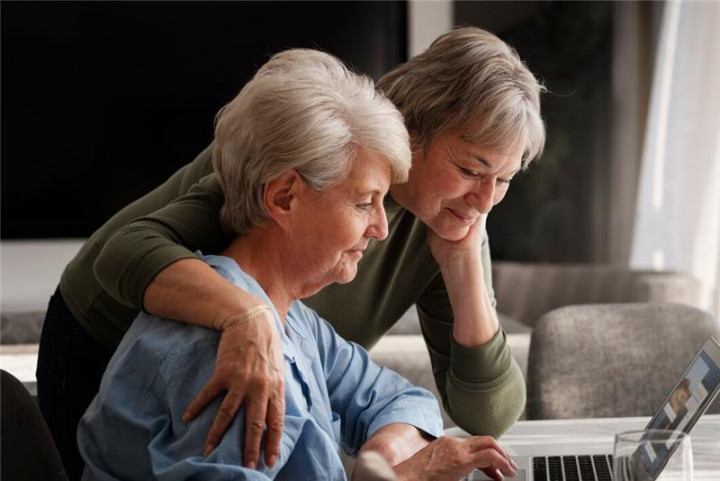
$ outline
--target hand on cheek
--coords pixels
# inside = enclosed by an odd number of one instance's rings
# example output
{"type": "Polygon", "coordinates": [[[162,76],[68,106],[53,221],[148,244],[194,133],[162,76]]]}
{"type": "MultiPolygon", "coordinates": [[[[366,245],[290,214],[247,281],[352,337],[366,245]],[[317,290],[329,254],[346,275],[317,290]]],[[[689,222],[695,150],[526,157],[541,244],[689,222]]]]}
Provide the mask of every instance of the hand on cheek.
{"type": "Polygon", "coordinates": [[[462,239],[455,241],[450,241],[441,237],[431,229],[427,228],[427,237],[430,250],[433,256],[438,263],[442,270],[452,265],[453,260],[464,262],[468,262],[474,259],[480,260],[481,256],[481,250],[483,237],[485,230],[487,215],[483,214],[478,219],[468,230],[467,235],[462,239]]]}

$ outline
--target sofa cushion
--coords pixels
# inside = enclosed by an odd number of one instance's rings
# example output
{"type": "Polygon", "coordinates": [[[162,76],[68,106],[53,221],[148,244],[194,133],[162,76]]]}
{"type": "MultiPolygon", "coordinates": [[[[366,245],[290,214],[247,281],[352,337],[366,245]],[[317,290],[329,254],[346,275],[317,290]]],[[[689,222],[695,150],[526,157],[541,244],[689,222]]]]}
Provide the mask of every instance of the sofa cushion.
{"type": "Polygon", "coordinates": [[[14,344],[35,344],[39,343],[41,333],[45,315],[45,311],[29,311],[27,312],[3,312],[0,321],[0,342],[5,345],[14,344]]]}

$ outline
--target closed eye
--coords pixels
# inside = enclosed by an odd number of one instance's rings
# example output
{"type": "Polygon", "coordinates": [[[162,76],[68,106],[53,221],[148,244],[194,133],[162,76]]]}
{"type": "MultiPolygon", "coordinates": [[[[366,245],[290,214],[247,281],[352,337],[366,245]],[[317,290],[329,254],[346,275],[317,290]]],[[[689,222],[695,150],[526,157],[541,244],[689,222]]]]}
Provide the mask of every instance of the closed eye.
{"type": "Polygon", "coordinates": [[[365,203],[357,204],[356,207],[357,209],[362,211],[366,211],[370,209],[372,205],[372,202],[367,202],[369,203],[365,203]]]}
{"type": "Polygon", "coordinates": [[[480,173],[464,168],[458,166],[463,175],[469,178],[473,178],[474,179],[479,177],[480,173]]]}

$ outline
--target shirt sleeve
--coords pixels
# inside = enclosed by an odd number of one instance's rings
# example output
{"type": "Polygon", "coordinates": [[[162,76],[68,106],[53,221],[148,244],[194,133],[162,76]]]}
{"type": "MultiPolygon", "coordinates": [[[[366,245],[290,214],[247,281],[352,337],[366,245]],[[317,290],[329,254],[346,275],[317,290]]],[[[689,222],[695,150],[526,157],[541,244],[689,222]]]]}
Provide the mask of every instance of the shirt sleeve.
{"type": "Polygon", "coordinates": [[[144,293],[147,287],[157,274],[169,265],[181,259],[198,257],[193,251],[218,252],[226,246],[231,237],[224,232],[219,222],[219,213],[224,201],[221,186],[213,173],[200,180],[184,194],[152,214],[138,218],[117,230],[108,240],[94,263],[94,273],[98,281],[111,297],[128,306],[142,310],[144,293]]]}
{"type": "Polygon", "coordinates": [[[348,454],[354,455],[376,430],[390,423],[404,423],[409,424],[437,438],[443,434],[442,420],[437,401],[429,391],[415,386],[398,374],[373,362],[364,348],[339,336],[330,325],[308,309],[309,315],[313,315],[316,328],[316,337],[329,395],[332,410],[341,416],[343,446],[348,454]]]}
{"type": "MultiPolygon", "coordinates": [[[[217,339],[194,341],[167,352],[169,336],[153,335],[143,337],[141,332],[132,345],[119,347],[120,355],[113,359],[104,378],[98,395],[88,409],[78,429],[78,443],[87,465],[84,480],[137,479],[153,479],[159,481],[197,480],[201,481],[234,480],[269,480],[276,474],[279,468],[267,468],[262,460],[258,470],[245,469],[241,464],[242,445],[244,438],[244,410],[240,411],[217,447],[208,457],[201,456],[203,444],[221,401],[217,399],[205,408],[190,424],[182,420],[183,411],[213,373],[217,339]]],[[[135,320],[146,324],[167,322],[150,316],[143,320],[135,320]]],[[[169,334],[178,332],[171,327],[164,331],[169,334]]]]}
{"type": "MultiPolygon", "coordinates": [[[[423,334],[430,354],[435,380],[446,411],[459,427],[472,434],[499,437],[519,418],[524,408],[526,398],[525,383],[520,369],[512,356],[506,339],[506,335],[502,329],[486,344],[472,348],[462,346],[453,340],[453,314],[443,277],[439,274],[416,303],[423,334]]],[[[487,289],[494,307],[496,303],[492,286],[492,273],[487,233],[482,242],[483,269],[487,289]]]]}

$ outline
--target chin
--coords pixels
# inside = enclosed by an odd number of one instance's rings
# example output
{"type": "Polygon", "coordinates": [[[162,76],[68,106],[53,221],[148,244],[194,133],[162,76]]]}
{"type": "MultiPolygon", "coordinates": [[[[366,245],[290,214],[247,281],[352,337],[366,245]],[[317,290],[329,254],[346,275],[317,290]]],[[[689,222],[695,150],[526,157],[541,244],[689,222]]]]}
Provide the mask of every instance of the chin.
{"type": "Polygon", "coordinates": [[[334,282],[340,284],[346,284],[351,282],[355,279],[357,272],[357,264],[351,267],[353,268],[344,269],[336,278],[334,282]]]}
{"type": "Polygon", "coordinates": [[[456,226],[444,224],[439,225],[431,226],[432,230],[441,238],[447,241],[452,242],[456,242],[461,240],[465,238],[469,233],[470,227],[464,226],[456,226]]]}
{"type": "Polygon", "coordinates": [[[348,275],[340,277],[336,282],[336,283],[341,284],[346,284],[352,282],[356,276],[356,272],[354,272],[350,275],[348,275]]]}

